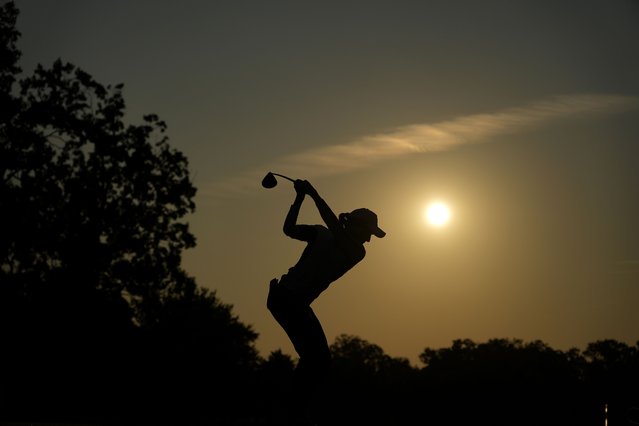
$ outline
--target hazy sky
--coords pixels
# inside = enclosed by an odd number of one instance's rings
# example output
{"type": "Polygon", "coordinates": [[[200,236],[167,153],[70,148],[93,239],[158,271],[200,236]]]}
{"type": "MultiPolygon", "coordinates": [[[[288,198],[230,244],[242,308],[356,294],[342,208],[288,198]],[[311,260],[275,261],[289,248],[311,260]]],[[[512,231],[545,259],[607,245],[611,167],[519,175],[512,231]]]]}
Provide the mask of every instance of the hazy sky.
{"type": "MultiPolygon", "coordinates": [[[[280,229],[295,192],[287,181],[270,190],[261,188],[260,179],[269,170],[311,181],[337,213],[364,206],[376,211],[387,237],[367,244],[367,258],[327,290],[313,305],[331,343],[337,334],[351,333],[381,346],[388,354],[416,360],[424,347],[444,347],[459,337],[482,341],[495,337],[543,341],[558,349],[581,348],[597,339],[612,338],[633,344],[639,339],[639,4],[637,0],[523,1],[176,1],[18,0],[23,70],[31,71],[36,63],[51,64],[58,56],[83,68],[104,84],[124,83],[129,119],[138,123],[144,113],[156,113],[167,122],[172,144],[187,155],[198,192],[196,213],[188,218],[199,245],[185,254],[185,266],[201,286],[215,289],[223,302],[233,304],[236,315],[260,334],[257,345],[263,356],[278,348],[293,355],[294,350],[265,307],[269,279],[281,276],[298,258],[304,244],[285,237],[280,229]],[[435,198],[449,204],[452,221],[444,228],[430,227],[423,218],[425,206],[435,198]]],[[[320,219],[309,201],[299,217],[302,222],[317,223],[320,219]]]]}

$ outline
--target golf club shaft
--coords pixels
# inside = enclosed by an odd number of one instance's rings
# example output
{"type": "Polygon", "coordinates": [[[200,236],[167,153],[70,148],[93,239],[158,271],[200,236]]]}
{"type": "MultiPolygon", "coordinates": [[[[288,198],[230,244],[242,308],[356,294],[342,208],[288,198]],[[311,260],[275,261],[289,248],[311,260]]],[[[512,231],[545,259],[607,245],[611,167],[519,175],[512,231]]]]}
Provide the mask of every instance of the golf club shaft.
{"type": "Polygon", "coordinates": [[[271,172],[272,174],[286,179],[292,182],[295,182],[295,180],[291,178],[281,174],[271,172]]]}

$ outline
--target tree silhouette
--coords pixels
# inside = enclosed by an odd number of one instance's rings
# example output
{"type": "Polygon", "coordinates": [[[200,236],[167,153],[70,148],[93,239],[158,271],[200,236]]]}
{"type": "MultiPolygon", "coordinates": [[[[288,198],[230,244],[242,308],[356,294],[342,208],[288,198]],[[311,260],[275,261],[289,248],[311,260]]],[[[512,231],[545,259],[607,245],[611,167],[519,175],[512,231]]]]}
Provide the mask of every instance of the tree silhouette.
{"type": "Polygon", "coordinates": [[[258,335],[250,328],[242,323],[232,312],[232,306],[220,302],[214,292],[198,288],[192,296],[168,299],[164,304],[154,325],[144,327],[143,340],[140,344],[138,353],[140,364],[135,371],[141,382],[148,384],[144,402],[143,419],[148,420],[151,415],[155,420],[177,424],[215,419],[219,420],[229,415],[255,415],[257,397],[253,392],[259,357],[253,344],[258,335]]]}
{"type": "Polygon", "coordinates": [[[295,364],[294,360],[289,355],[285,354],[280,350],[275,350],[270,353],[267,358],[262,360],[258,368],[257,383],[258,396],[256,394],[257,412],[262,414],[262,419],[269,425],[280,425],[285,423],[288,416],[290,402],[292,397],[291,393],[295,364]]]}
{"type": "Polygon", "coordinates": [[[0,6],[0,137],[4,136],[4,127],[8,120],[11,116],[15,107],[13,98],[10,93],[16,78],[16,75],[21,71],[18,65],[18,61],[21,55],[15,44],[21,34],[15,28],[18,12],[13,2],[9,2],[0,6]]]}
{"type": "Polygon", "coordinates": [[[100,85],[85,72],[70,64],[57,60],[49,70],[38,65],[34,75],[20,82],[19,108],[5,125],[2,168],[3,182],[2,194],[5,219],[2,223],[2,280],[15,287],[14,291],[29,297],[53,283],[71,293],[85,287],[98,289],[102,295],[113,300],[127,299],[136,310],[136,320],[141,323],[154,320],[154,304],[171,293],[192,291],[195,285],[180,267],[181,250],[195,246],[195,239],[180,218],[193,211],[195,190],[189,178],[186,157],[169,146],[164,123],[153,115],[145,116],[143,125],[126,125],[123,120],[125,107],[120,85],[113,88],[100,85]]]}
{"type": "Polygon", "coordinates": [[[377,425],[402,424],[409,421],[414,413],[411,408],[416,369],[412,367],[407,358],[395,358],[386,354],[381,347],[357,336],[343,334],[338,336],[330,347],[333,361],[331,371],[324,394],[328,396],[326,401],[327,409],[324,415],[327,419],[327,424],[362,424],[377,425]]]}
{"type": "Polygon", "coordinates": [[[144,116],[141,124],[126,123],[122,85],[103,86],[77,66],[57,60],[49,68],[38,65],[33,74],[21,79],[16,44],[19,34],[15,27],[18,11],[13,1],[0,6],[0,212],[0,342],[0,421],[121,422],[130,420],[188,422],[232,412],[233,404],[243,402],[259,360],[254,344],[257,334],[232,314],[232,306],[220,302],[215,293],[198,287],[181,266],[182,251],[195,246],[195,239],[183,218],[194,210],[195,189],[190,179],[186,156],[169,145],[165,123],[153,114],[144,116]]]}
{"type": "Polygon", "coordinates": [[[599,407],[608,406],[608,417],[611,423],[626,424],[631,410],[639,407],[639,389],[637,385],[639,381],[639,342],[634,346],[630,346],[624,343],[611,339],[606,339],[589,343],[583,353],[587,362],[585,371],[586,385],[594,404],[599,407]]]}
{"type": "MultiPolygon", "coordinates": [[[[469,339],[454,340],[452,347],[434,350],[427,347],[419,357],[425,365],[422,374],[424,398],[431,403],[431,410],[437,418],[454,424],[485,419],[501,424],[565,424],[578,418],[575,408],[584,397],[580,387],[580,372],[574,365],[574,352],[565,353],[557,351],[540,341],[525,343],[518,339],[494,339],[478,344],[469,339]]],[[[582,411],[582,415],[590,414],[582,411]]]]}

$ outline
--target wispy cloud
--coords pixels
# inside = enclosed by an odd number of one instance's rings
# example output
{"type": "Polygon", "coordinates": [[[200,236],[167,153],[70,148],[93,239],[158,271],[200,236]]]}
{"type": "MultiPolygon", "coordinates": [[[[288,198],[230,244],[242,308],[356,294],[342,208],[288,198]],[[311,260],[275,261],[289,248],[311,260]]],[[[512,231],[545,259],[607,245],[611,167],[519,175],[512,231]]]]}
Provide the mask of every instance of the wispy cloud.
{"type": "Polygon", "coordinates": [[[217,195],[237,193],[243,193],[259,187],[259,183],[265,172],[271,170],[297,177],[311,178],[337,174],[374,166],[384,161],[403,156],[444,151],[468,144],[489,142],[495,136],[515,132],[556,119],[587,114],[620,111],[639,107],[639,98],[635,97],[608,95],[583,95],[559,96],[520,107],[510,108],[492,113],[474,114],[436,123],[413,124],[399,127],[387,132],[365,136],[348,143],[318,148],[293,154],[267,164],[259,170],[246,173],[223,182],[214,183],[203,188],[203,195],[217,195]]]}

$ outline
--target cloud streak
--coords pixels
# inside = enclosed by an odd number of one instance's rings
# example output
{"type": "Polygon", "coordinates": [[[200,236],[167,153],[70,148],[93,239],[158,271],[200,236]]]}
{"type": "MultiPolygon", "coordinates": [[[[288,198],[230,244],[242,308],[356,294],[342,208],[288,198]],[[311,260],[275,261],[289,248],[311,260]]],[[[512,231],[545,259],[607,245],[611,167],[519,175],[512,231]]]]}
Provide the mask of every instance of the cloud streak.
{"type": "Polygon", "coordinates": [[[240,194],[257,188],[265,171],[271,170],[294,176],[302,176],[309,178],[339,174],[374,166],[386,161],[404,156],[446,151],[463,145],[489,142],[495,136],[514,133],[558,119],[595,113],[607,113],[627,110],[639,107],[639,98],[625,96],[580,94],[582,95],[559,96],[520,107],[510,108],[493,113],[475,114],[431,124],[414,124],[399,127],[387,132],[362,137],[349,143],[312,149],[287,156],[268,164],[259,170],[207,186],[203,195],[219,195],[236,193],[240,194]]]}

